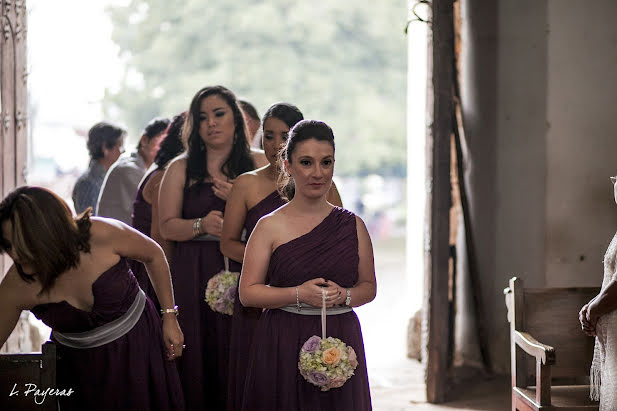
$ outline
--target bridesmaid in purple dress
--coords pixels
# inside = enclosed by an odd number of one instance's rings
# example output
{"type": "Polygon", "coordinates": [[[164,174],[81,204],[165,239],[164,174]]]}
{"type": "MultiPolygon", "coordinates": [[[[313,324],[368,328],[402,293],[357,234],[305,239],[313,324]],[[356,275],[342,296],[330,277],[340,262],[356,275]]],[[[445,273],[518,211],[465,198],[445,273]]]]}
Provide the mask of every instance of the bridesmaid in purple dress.
{"type": "MultiPolygon", "coordinates": [[[[278,175],[277,162],[277,154],[286,139],[288,131],[294,124],[303,119],[302,114],[297,107],[287,103],[276,103],[267,110],[263,119],[263,147],[269,165],[241,175],[235,182],[226,206],[221,241],[221,250],[224,255],[237,262],[241,263],[243,259],[245,244],[259,218],[281,206],[285,203],[276,189],[276,179],[278,175]]],[[[254,328],[261,313],[261,309],[243,307],[237,297],[234,304],[230,347],[227,401],[227,410],[240,410],[250,345],[254,328]]]]}
{"type": "MultiPolygon", "coordinates": [[[[243,260],[246,242],[260,218],[286,203],[277,191],[276,179],[281,172],[277,163],[279,150],[285,142],[290,128],[303,119],[303,115],[297,107],[291,104],[282,102],[271,105],[264,115],[262,133],[264,151],[269,165],[241,175],[235,182],[225,209],[225,216],[221,239],[221,250],[224,255],[239,263],[243,260]]],[[[243,391],[252,337],[256,325],[262,309],[244,307],[237,298],[234,305],[230,348],[227,405],[228,410],[241,410],[243,391]]],[[[328,195],[328,200],[335,205],[343,205],[334,185],[328,195]]]]}
{"type": "Polygon", "coordinates": [[[162,250],[155,242],[121,222],[111,219],[90,217],[90,208],[77,217],[73,217],[67,203],[45,188],[24,186],[13,191],[0,203],[0,220],[2,227],[0,246],[14,262],[0,285],[0,345],[5,342],[15,325],[22,310],[30,310],[52,328],[52,339],[58,345],[57,388],[67,393],[59,398],[62,410],[100,410],[123,409],[146,410],[176,410],[184,408],[181,386],[175,364],[170,360],[183,354],[183,336],[177,321],[169,269],[162,250]],[[128,266],[127,258],[140,260],[145,264],[162,306],[162,322],[152,303],[139,287],[128,266]]]}
{"type": "MultiPolygon", "coordinates": [[[[288,203],[261,219],[257,224],[246,247],[239,290],[242,305],[266,309],[260,318],[254,334],[244,392],[243,410],[371,410],[371,404],[362,337],[359,321],[351,307],[359,306],[374,300],[376,292],[376,284],[371,241],[363,221],[352,213],[329,203],[326,197],[332,181],[334,162],[334,138],[331,129],[324,123],[312,120],[303,120],[292,128],[284,153],[284,171],[295,187],[293,197],[288,203]],[[313,335],[321,335],[320,315],[299,315],[311,312],[306,306],[321,307],[323,291],[326,295],[326,308],[331,309],[327,318],[327,335],[341,339],[356,351],[358,363],[355,374],[341,387],[324,392],[303,379],[298,370],[298,354],[304,342],[313,335]],[[306,308],[302,313],[296,310],[302,306],[306,308]]],[[[284,184],[285,193],[290,192],[284,184]]]]}
{"type": "Polygon", "coordinates": [[[176,299],[183,310],[179,320],[184,332],[187,348],[179,363],[179,367],[187,408],[198,410],[208,409],[225,410],[231,316],[213,312],[205,301],[205,289],[209,279],[224,268],[224,259],[217,241],[221,234],[225,204],[235,178],[255,167],[245,134],[244,121],[235,96],[231,91],[221,86],[204,87],[196,93],[190,105],[183,132],[188,142],[188,153],[172,161],[165,172],[161,185],[159,200],[159,220],[161,232],[165,239],[176,242],[171,267],[176,299]]]}
{"type": "MultiPolygon", "coordinates": [[[[185,113],[181,113],[173,118],[157,153],[152,166],[140,183],[133,205],[132,222],[132,227],[155,240],[163,249],[168,260],[171,260],[173,244],[161,237],[158,221],[158,195],[160,184],[165,168],[170,161],[185,150],[181,137],[181,132],[185,117],[185,113]]],[[[144,265],[140,261],[130,260],[129,265],[139,284],[146,294],[158,308],[158,301],[144,265]]]]}

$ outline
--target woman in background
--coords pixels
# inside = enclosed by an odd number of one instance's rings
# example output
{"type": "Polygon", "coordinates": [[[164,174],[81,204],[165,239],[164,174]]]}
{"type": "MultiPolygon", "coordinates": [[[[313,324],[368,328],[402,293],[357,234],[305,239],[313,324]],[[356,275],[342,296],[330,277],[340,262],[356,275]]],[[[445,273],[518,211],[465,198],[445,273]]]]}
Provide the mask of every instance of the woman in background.
{"type": "MultiPolygon", "coordinates": [[[[617,401],[617,350],[615,346],[617,339],[617,234],[615,234],[606,251],[604,258],[604,276],[601,291],[598,295],[582,307],[579,313],[579,319],[583,332],[587,335],[596,337],[594,353],[590,374],[591,399],[600,401],[600,411],[613,410],[617,401]]],[[[610,177],[613,184],[615,202],[617,202],[617,177],[610,177]]]]}
{"type": "Polygon", "coordinates": [[[295,189],[289,203],[261,218],[254,229],[246,247],[239,290],[242,305],[265,309],[259,320],[254,334],[244,392],[243,410],[291,409],[296,410],[371,410],[371,403],[361,330],[358,318],[351,308],[370,302],[375,298],[376,290],[372,246],[368,232],[363,221],[352,213],[328,202],[327,197],[332,181],[334,166],[334,137],[331,129],[324,122],[303,119],[292,128],[284,152],[282,191],[287,187],[286,180],[292,179],[295,189]],[[345,309],[331,310],[327,322],[328,336],[339,338],[355,350],[358,363],[353,376],[340,387],[324,392],[301,377],[298,368],[298,356],[301,348],[310,336],[321,334],[320,315],[303,315],[311,311],[298,312],[302,305],[322,306],[322,293],[326,294],[326,307],[341,306],[345,309]]]}
{"type": "MultiPolygon", "coordinates": [[[[288,103],[276,103],[267,110],[263,119],[263,148],[269,162],[267,166],[241,175],[234,184],[226,206],[221,241],[221,252],[233,260],[241,263],[244,255],[245,244],[259,218],[281,206],[285,203],[276,189],[276,179],[278,175],[277,156],[290,128],[304,118],[298,108],[288,103]]],[[[240,410],[252,335],[262,309],[243,307],[237,297],[234,304],[230,347],[227,410],[240,410]]]]}
{"type": "MultiPolygon", "coordinates": [[[[155,157],[153,165],[140,182],[136,197],[133,203],[132,226],[142,233],[154,239],[163,249],[168,260],[171,260],[173,244],[161,237],[158,221],[158,196],[160,184],[165,168],[170,161],[184,151],[185,147],[181,139],[181,132],[185,117],[185,113],[181,113],[173,118],[166,132],[165,136],[155,157]]],[[[141,287],[158,308],[158,301],[144,265],[140,261],[130,260],[130,266],[141,287]]]]}
{"type": "Polygon", "coordinates": [[[174,363],[165,360],[182,356],[183,336],[178,324],[169,269],[162,250],[155,242],[121,222],[111,219],[90,217],[91,207],[77,217],[73,216],[67,204],[55,194],[45,188],[24,186],[10,193],[0,204],[0,220],[2,227],[0,246],[14,262],[0,285],[0,345],[4,344],[23,310],[29,310],[52,329],[51,339],[56,342],[59,361],[57,367],[57,387],[74,393],[59,398],[62,410],[110,409],[146,409],[175,410],[184,408],[181,386],[174,363]],[[152,303],[144,294],[128,267],[127,258],[139,260],[145,264],[162,307],[162,321],[152,303]]]}
{"type": "Polygon", "coordinates": [[[223,222],[223,211],[234,181],[239,175],[255,168],[245,133],[245,123],[234,94],[223,86],[213,86],[200,89],[192,99],[183,130],[183,135],[188,143],[187,153],[172,161],[166,170],[161,183],[159,199],[159,223],[162,236],[167,240],[176,242],[172,258],[171,271],[178,303],[182,308],[182,315],[178,318],[185,334],[186,345],[190,348],[178,362],[187,408],[225,410],[231,317],[213,311],[205,301],[205,291],[208,280],[224,268],[224,258],[220,251],[219,243],[223,222]]]}

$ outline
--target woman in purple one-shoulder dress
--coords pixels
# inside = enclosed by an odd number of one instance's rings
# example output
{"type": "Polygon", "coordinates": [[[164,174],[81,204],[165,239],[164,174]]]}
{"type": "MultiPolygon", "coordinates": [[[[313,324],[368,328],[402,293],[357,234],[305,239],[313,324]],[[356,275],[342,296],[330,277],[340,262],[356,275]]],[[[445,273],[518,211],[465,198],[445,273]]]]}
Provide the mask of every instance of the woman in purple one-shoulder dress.
{"type": "Polygon", "coordinates": [[[255,228],[246,248],[239,291],[242,304],[266,309],[260,318],[254,334],[244,391],[243,410],[371,410],[371,403],[362,336],[359,321],[352,308],[374,300],[376,287],[371,241],[363,221],[352,213],[329,203],[326,197],[332,181],[334,161],[334,137],[330,128],[324,123],[312,120],[303,120],[292,128],[284,153],[284,171],[293,181],[293,191],[285,184],[282,191],[294,195],[290,202],[260,220],[255,228]],[[324,292],[327,310],[327,336],[338,338],[354,349],[357,356],[358,365],[353,376],[340,387],[324,391],[305,380],[297,369],[300,349],[309,337],[321,334],[321,320],[319,315],[311,315],[307,306],[321,307],[324,292]],[[304,307],[303,314],[297,311],[304,307]]]}
{"type": "MultiPolygon", "coordinates": [[[[281,206],[285,203],[276,189],[276,177],[278,176],[277,155],[291,127],[303,118],[298,108],[288,103],[275,103],[264,114],[262,126],[263,146],[268,165],[240,176],[234,184],[225,208],[225,216],[221,238],[221,252],[234,261],[242,263],[246,241],[260,218],[281,206]]],[[[229,358],[227,397],[227,410],[231,411],[240,409],[253,331],[261,313],[261,309],[244,307],[236,297],[233,314],[229,358]]]]}
{"type": "Polygon", "coordinates": [[[168,240],[176,242],[171,267],[176,299],[180,310],[179,320],[185,334],[186,350],[178,365],[187,407],[192,410],[225,410],[231,317],[214,311],[205,303],[205,290],[208,280],[223,269],[224,263],[218,240],[221,234],[225,204],[235,178],[254,168],[254,162],[245,135],[244,121],[235,96],[231,91],[221,86],[200,89],[191,102],[183,130],[183,134],[188,142],[187,154],[172,161],[165,172],[161,185],[159,200],[159,220],[162,236],[168,240]]]}
{"type": "MultiPolygon", "coordinates": [[[[38,187],[23,186],[10,193],[0,204],[0,220],[2,224],[1,247],[14,262],[0,285],[0,304],[3,314],[0,324],[0,346],[6,341],[23,309],[28,309],[53,329],[51,337],[57,346],[57,390],[62,393],[58,398],[62,410],[180,410],[185,408],[179,377],[173,359],[183,354],[183,337],[177,322],[169,270],[161,248],[152,240],[116,220],[90,217],[90,210],[75,218],[66,203],[51,191],[38,187]],[[162,321],[151,301],[140,288],[127,263],[128,258],[141,260],[146,266],[161,302],[162,321]]],[[[45,401],[56,401],[55,395],[50,393],[45,401]]]]}
{"type": "MultiPolygon", "coordinates": [[[[168,260],[171,260],[173,244],[161,237],[158,222],[158,195],[160,184],[165,168],[170,161],[185,150],[181,137],[181,132],[185,117],[185,112],[173,117],[165,136],[155,157],[153,165],[143,178],[139,185],[136,197],[133,203],[132,222],[132,227],[155,240],[163,249],[168,260]]],[[[141,287],[158,308],[158,301],[144,265],[140,262],[135,260],[129,260],[130,267],[141,287]]]]}

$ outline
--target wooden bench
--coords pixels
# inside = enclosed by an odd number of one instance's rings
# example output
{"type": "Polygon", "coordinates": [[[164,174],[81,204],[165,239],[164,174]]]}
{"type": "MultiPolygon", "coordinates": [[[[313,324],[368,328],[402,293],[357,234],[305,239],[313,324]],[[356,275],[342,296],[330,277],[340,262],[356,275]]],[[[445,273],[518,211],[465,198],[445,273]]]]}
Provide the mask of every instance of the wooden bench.
{"type": "Polygon", "coordinates": [[[515,277],[509,281],[509,287],[504,290],[510,326],[511,347],[512,410],[598,410],[598,403],[589,399],[589,371],[593,356],[594,338],[584,335],[577,317],[580,308],[599,293],[600,287],[525,289],[522,280],[515,277]]]}
{"type": "Polygon", "coordinates": [[[42,347],[42,353],[16,354],[0,354],[0,410],[58,410],[57,396],[49,395],[44,397],[40,395],[35,398],[34,391],[30,391],[26,396],[26,391],[34,389],[33,383],[41,391],[47,388],[56,389],[56,345],[51,342],[45,342],[42,347]]]}

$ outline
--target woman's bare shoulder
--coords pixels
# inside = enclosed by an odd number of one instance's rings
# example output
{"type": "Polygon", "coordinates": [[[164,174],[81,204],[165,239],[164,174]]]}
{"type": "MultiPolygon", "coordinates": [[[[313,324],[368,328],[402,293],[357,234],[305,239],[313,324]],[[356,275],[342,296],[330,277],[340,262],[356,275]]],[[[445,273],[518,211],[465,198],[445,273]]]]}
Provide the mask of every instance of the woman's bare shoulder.
{"type": "Polygon", "coordinates": [[[34,306],[38,303],[37,296],[41,288],[39,282],[27,282],[19,276],[16,265],[12,265],[0,283],[0,298],[4,302],[17,307],[23,310],[32,308],[34,306]]]}
{"type": "Polygon", "coordinates": [[[262,223],[263,229],[275,231],[280,229],[284,227],[287,223],[286,212],[285,207],[286,209],[287,204],[263,216],[259,219],[258,224],[262,223]]]}

